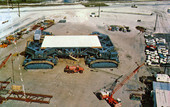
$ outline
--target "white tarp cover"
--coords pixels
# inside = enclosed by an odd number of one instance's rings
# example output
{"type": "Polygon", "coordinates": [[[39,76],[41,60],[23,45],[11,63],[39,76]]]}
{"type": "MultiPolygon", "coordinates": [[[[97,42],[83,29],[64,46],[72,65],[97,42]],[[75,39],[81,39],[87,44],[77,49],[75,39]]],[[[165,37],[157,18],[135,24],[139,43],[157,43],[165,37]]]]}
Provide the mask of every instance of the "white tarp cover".
{"type": "Polygon", "coordinates": [[[170,107],[170,101],[169,103],[170,99],[170,91],[166,90],[159,90],[157,88],[155,93],[156,95],[156,107],[170,107]]]}
{"type": "Polygon", "coordinates": [[[47,48],[47,47],[51,48],[55,47],[56,48],[62,48],[81,47],[81,48],[86,47],[92,47],[101,48],[101,45],[99,39],[97,35],[78,35],[76,36],[71,35],[67,36],[45,36],[45,38],[44,39],[41,47],[43,48],[47,48]]]}

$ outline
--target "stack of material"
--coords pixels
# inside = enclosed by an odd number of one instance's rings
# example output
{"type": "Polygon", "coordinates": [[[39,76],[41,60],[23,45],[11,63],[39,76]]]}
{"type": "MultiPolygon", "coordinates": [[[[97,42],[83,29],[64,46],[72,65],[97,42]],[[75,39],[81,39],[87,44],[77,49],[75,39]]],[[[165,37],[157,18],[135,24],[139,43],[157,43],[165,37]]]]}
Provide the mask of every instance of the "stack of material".
{"type": "Polygon", "coordinates": [[[147,38],[145,40],[146,45],[147,45],[145,49],[146,59],[146,65],[153,66],[160,66],[160,64],[163,65],[161,64],[166,64],[167,62],[168,48],[167,50],[166,44],[167,44],[165,39],[159,38],[154,38],[153,35],[146,35],[143,37],[147,38]]]}

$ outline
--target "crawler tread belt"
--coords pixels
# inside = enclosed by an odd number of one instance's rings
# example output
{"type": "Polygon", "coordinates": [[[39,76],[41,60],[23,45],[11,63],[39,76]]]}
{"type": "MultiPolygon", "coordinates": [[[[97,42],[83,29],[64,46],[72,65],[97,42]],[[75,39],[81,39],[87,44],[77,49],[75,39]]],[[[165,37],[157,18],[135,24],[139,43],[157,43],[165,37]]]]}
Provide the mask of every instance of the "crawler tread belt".
{"type": "Polygon", "coordinates": [[[90,65],[91,68],[104,68],[117,67],[118,66],[118,62],[114,60],[104,60],[100,59],[100,60],[91,61],[89,65],[90,65]]]}
{"type": "Polygon", "coordinates": [[[53,63],[49,61],[31,61],[25,64],[25,69],[52,69],[54,67],[54,63],[53,63]]]}

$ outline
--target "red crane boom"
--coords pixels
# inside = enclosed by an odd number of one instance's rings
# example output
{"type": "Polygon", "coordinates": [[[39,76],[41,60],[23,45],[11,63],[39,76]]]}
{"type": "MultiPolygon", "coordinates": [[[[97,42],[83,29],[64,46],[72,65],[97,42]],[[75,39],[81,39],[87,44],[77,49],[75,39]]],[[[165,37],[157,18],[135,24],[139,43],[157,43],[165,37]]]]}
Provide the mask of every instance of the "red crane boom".
{"type": "Polygon", "coordinates": [[[4,60],[3,61],[0,65],[0,68],[2,68],[6,63],[12,54],[11,52],[10,55],[4,60]]]}
{"type": "Polygon", "coordinates": [[[139,68],[143,66],[144,64],[143,62],[143,64],[139,66],[131,73],[129,74],[131,75],[129,75],[121,82],[117,85],[116,86],[110,93],[110,90],[108,90],[104,89],[100,90],[99,95],[100,99],[104,99],[112,106],[116,107],[120,107],[121,105],[120,101],[121,103],[121,101],[117,99],[116,101],[113,97],[113,95],[128,81],[133,75],[134,77],[134,74],[138,72],[139,68]]]}
{"type": "Polygon", "coordinates": [[[111,96],[109,97],[112,97],[114,93],[120,89],[130,78],[134,76],[134,74],[136,74],[138,72],[139,68],[143,66],[144,64],[143,62],[143,64],[139,66],[128,76],[120,83],[116,86],[112,92],[111,96]]]}

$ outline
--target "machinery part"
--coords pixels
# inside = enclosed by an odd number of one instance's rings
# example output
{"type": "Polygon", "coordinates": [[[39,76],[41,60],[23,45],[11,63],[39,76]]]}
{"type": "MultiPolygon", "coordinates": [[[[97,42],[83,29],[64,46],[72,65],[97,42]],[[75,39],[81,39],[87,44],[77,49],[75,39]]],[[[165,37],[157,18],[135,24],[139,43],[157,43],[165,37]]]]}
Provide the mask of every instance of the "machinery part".
{"type": "Polygon", "coordinates": [[[52,69],[54,67],[54,63],[53,63],[49,61],[31,61],[27,63],[26,63],[24,67],[24,69],[52,69]]]}
{"type": "Polygon", "coordinates": [[[8,94],[10,90],[2,89],[4,90],[0,90],[0,95],[7,95],[8,94]]]}
{"type": "Polygon", "coordinates": [[[131,93],[129,97],[131,100],[135,100],[139,101],[142,100],[142,94],[136,93],[131,93]]]}
{"type": "Polygon", "coordinates": [[[0,95],[0,104],[4,103],[2,102],[6,100],[6,98],[5,97],[1,97],[0,95]]]}
{"type": "Polygon", "coordinates": [[[0,91],[4,90],[4,88],[5,90],[8,85],[9,84],[11,83],[9,82],[8,81],[12,78],[10,77],[8,78],[4,81],[0,81],[0,91]]]}
{"type": "Polygon", "coordinates": [[[113,60],[97,60],[90,62],[90,65],[88,65],[92,68],[107,68],[118,67],[118,62],[113,60]]]}
{"type": "Polygon", "coordinates": [[[64,68],[64,72],[71,73],[77,73],[80,72],[78,73],[83,73],[84,69],[83,67],[77,66],[68,66],[68,65],[64,68]]]}
{"type": "Polygon", "coordinates": [[[69,57],[77,61],[78,61],[80,60],[71,55],[69,55],[69,57]]]}
{"type": "Polygon", "coordinates": [[[38,103],[42,103],[49,104],[50,103],[50,99],[54,96],[48,95],[37,94],[29,93],[25,93],[21,91],[20,92],[12,91],[8,97],[5,99],[10,100],[19,100],[20,101],[31,102],[29,103],[33,102],[38,103]]]}
{"type": "Polygon", "coordinates": [[[139,89],[128,89],[125,91],[137,91],[135,92],[140,91],[144,91],[144,88],[142,87],[137,88],[139,89]]]}
{"type": "Polygon", "coordinates": [[[101,99],[105,99],[110,105],[115,105],[116,106],[121,105],[119,101],[114,99],[113,96],[113,94],[119,90],[133,75],[138,72],[139,68],[143,66],[144,64],[143,62],[143,64],[139,66],[129,75],[121,82],[117,85],[116,86],[113,90],[110,90],[102,89],[98,92],[100,96],[101,99]]]}
{"type": "Polygon", "coordinates": [[[6,81],[0,81],[0,90],[1,90],[5,89],[10,82],[6,81]]]}
{"type": "Polygon", "coordinates": [[[156,81],[155,77],[151,76],[141,76],[140,78],[139,76],[139,81],[146,84],[150,84],[154,81],[156,81]]]}
{"type": "Polygon", "coordinates": [[[3,61],[0,66],[1,69],[6,63],[12,54],[11,52],[10,55],[4,60],[3,61]]]}

